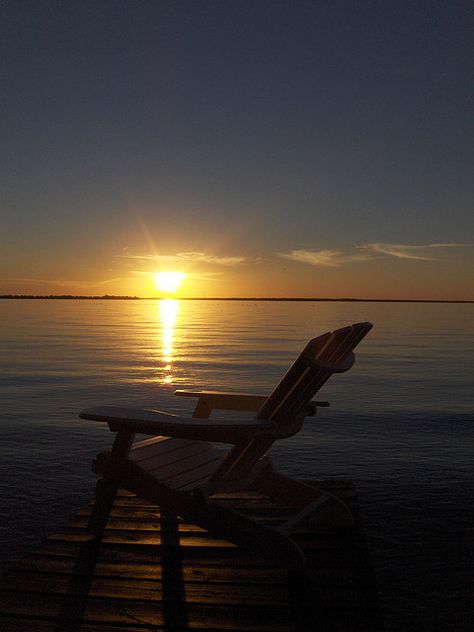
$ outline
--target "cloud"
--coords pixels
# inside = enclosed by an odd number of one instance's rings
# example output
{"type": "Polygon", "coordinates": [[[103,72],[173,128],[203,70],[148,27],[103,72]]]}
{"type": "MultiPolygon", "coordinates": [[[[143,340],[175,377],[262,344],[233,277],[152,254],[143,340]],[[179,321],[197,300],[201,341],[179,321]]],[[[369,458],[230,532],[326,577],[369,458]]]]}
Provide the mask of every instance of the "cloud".
{"type": "Polygon", "coordinates": [[[207,253],[190,251],[178,253],[174,255],[158,255],[152,254],[142,255],[124,254],[120,256],[122,258],[153,262],[157,264],[165,264],[170,265],[175,263],[192,262],[198,262],[211,264],[215,265],[231,267],[255,260],[244,256],[224,256],[212,255],[207,253]]]}
{"type": "Polygon", "coordinates": [[[222,257],[198,252],[187,252],[185,253],[178,253],[177,256],[185,260],[197,261],[202,262],[219,265],[230,266],[234,266],[249,261],[249,258],[242,256],[226,256],[222,257]]]}
{"type": "Polygon", "coordinates": [[[335,249],[318,250],[304,249],[297,249],[282,253],[277,253],[279,257],[318,267],[338,267],[351,263],[370,261],[377,259],[392,257],[399,259],[430,261],[438,261],[442,258],[432,256],[435,250],[447,248],[459,248],[466,247],[470,244],[456,243],[436,243],[421,245],[392,244],[383,242],[375,242],[356,246],[358,250],[365,250],[366,254],[351,254],[335,249]]]}
{"type": "Polygon", "coordinates": [[[345,255],[342,251],[333,249],[327,250],[312,250],[298,249],[285,253],[277,253],[280,257],[314,266],[331,267],[339,267],[348,263],[366,261],[375,257],[368,255],[345,255]]]}
{"type": "Polygon", "coordinates": [[[439,257],[433,257],[433,250],[445,248],[457,248],[466,247],[468,244],[456,243],[435,243],[423,245],[415,245],[393,244],[381,242],[377,242],[356,246],[360,249],[366,249],[378,253],[401,259],[432,261],[439,261],[439,257]]]}
{"type": "Polygon", "coordinates": [[[13,277],[9,278],[1,278],[0,283],[17,285],[24,283],[35,285],[53,287],[57,289],[67,289],[73,286],[77,289],[92,289],[99,286],[104,286],[112,283],[124,281],[123,277],[120,277],[98,281],[67,279],[48,279],[24,277],[13,277]]]}
{"type": "Polygon", "coordinates": [[[62,285],[67,282],[57,279],[43,279],[24,277],[13,277],[9,278],[2,278],[1,281],[7,283],[19,283],[17,282],[24,283],[22,282],[29,283],[36,283],[41,284],[47,283],[57,285],[62,285]]]}

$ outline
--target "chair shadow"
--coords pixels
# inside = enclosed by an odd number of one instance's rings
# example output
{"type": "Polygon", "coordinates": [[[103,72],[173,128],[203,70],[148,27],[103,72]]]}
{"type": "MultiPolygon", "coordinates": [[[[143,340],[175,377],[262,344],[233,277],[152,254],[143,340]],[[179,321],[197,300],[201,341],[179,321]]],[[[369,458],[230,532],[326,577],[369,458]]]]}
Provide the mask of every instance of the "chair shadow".
{"type": "MultiPolygon", "coordinates": [[[[158,628],[164,632],[174,632],[188,629],[189,621],[189,610],[186,597],[183,548],[180,543],[179,522],[177,515],[160,510],[161,545],[156,555],[161,567],[161,599],[158,603],[161,607],[161,623],[158,628]]],[[[82,543],[79,548],[57,619],[54,626],[54,632],[82,632],[88,603],[102,544],[102,535],[82,543]]],[[[316,586],[310,572],[288,570],[287,575],[287,582],[289,597],[289,605],[295,632],[337,632],[337,628],[329,619],[326,601],[316,586]]]]}
{"type": "Polygon", "coordinates": [[[83,543],[80,547],[72,571],[54,630],[57,632],[79,632],[81,629],[88,600],[91,586],[94,576],[100,548],[101,544],[101,538],[95,538],[91,535],[91,540],[83,543]]]}
{"type": "Polygon", "coordinates": [[[177,516],[162,510],[160,516],[162,552],[161,558],[162,574],[162,602],[163,630],[168,631],[188,628],[188,612],[185,587],[183,553],[180,543],[179,528],[179,521],[177,516]]]}
{"type": "MultiPolygon", "coordinates": [[[[160,562],[161,560],[162,612],[163,625],[159,628],[165,631],[180,629],[186,629],[188,624],[188,617],[184,579],[184,567],[182,550],[179,537],[179,523],[178,516],[161,511],[160,515],[161,541],[160,562]]],[[[54,628],[54,632],[80,632],[82,627],[102,541],[102,537],[92,537],[80,546],[69,580],[67,587],[54,628]]]]}
{"type": "MultiPolygon", "coordinates": [[[[162,598],[161,602],[163,625],[159,628],[167,632],[174,630],[187,628],[188,618],[185,589],[183,556],[180,541],[178,516],[161,511],[160,515],[161,543],[160,549],[162,598]]],[[[91,539],[80,546],[54,628],[55,632],[79,632],[82,627],[102,541],[102,537],[95,538],[91,535],[91,539]]]]}
{"type": "Polygon", "coordinates": [[[289,570],[287,576],[289,596],[289,605],[295,632],[332,632],[339,632],[333,623],[329,620],[327,612],[327,605],[321,593],[317,588],[310,574],[302,570],[295,571],[289,570]]]}

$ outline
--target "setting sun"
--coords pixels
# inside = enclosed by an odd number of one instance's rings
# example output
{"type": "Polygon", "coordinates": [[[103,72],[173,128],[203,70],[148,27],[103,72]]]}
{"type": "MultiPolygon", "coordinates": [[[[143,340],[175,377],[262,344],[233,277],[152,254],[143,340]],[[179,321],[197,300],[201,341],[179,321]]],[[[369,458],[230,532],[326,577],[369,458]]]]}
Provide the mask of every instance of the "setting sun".
{"type": "Polygon", "coordinates": [[[159,291],[169,293],[175,293],[178,289],[182,281],[186,278],[186,274],[179,272],[161,272],[154,275],[154,279],[156,287],[159,291]]]}

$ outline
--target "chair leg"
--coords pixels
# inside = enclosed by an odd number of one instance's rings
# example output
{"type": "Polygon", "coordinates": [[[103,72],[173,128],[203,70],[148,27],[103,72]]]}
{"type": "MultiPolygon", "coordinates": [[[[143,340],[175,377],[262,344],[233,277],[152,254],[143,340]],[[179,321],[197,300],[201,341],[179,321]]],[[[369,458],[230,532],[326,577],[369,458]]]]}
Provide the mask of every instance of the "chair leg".
{"type": "Polygon", "coordinates": [[[96,494],[95,501],[91,515],[88,522],[87,529],[89,532],[98,537],[102,535],[109,517],[116,495],[119,486],[116,482],[103,478],[97,482],[96,489],[96,494]]]}
{"type": "Polygon", "coordinates": [[[279,502],[288,504],[298,512],[294,525],[289,521],[288,528],[295,527],[315,519],[324,524],[344,528],[353,526],[353,519],[350,510],[346,504],[334,495],[323,491],[317,488],[286,477],[268,468],[262,474],[252,485],[252,489],[260,492],[279,502]]]}
{"type": "Polygon", "coordinates": [[[87,528],[89,532],[97,536],[101,536],[104,530],[118,490],[119,484],[117,476],[128,454],[134,438],[134,433],[127,431],[122,431],[117,433],[111,452],[107,460],[103,477],[97,482],[95,503],[88,524],[87,528]]]}
{"type": "Polygon", "coordinates": [[[294,569],[303,569],[306,564],[305,556],[301,548],[281,530],[270,527],[241,513],[221,505],[217,501],[210,504],[208,529],[214,536],[228,540],[247,549],[253,553],[263,557],[274,563],[294,569]]]}

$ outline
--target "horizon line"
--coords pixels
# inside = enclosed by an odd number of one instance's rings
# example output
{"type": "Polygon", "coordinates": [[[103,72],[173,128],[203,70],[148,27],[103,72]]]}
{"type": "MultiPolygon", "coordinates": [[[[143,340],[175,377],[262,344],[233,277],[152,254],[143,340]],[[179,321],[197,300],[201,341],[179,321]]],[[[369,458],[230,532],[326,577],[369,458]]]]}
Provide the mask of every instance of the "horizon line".
{"type": "Polygon", "coordinates": [[[0,299],[17,299],[22,300],[26,299],[45,300],[163,300],[167,299],[191,301],[237,301],[302,302],[388,302],[411,303],[474,303],[474,299],[416,299],[403,298],[399,299],[385,298],[326,297],[173,297],[168,295],[151,297],[146,297],[123,295],[73,295],[69,294],[61,295],[40,295],[18,294],[7,294],[0,295],[0,299]]]}

